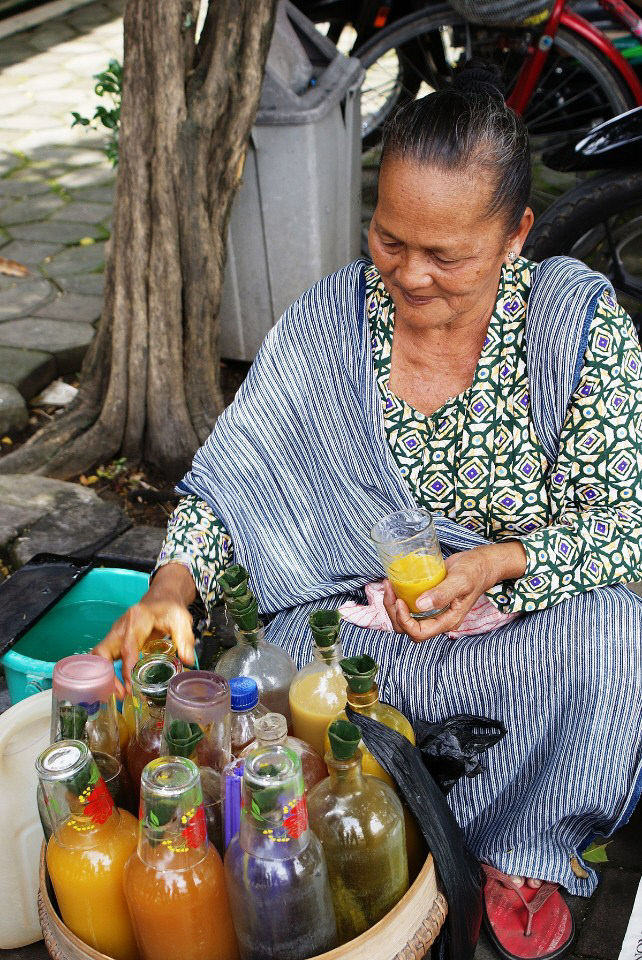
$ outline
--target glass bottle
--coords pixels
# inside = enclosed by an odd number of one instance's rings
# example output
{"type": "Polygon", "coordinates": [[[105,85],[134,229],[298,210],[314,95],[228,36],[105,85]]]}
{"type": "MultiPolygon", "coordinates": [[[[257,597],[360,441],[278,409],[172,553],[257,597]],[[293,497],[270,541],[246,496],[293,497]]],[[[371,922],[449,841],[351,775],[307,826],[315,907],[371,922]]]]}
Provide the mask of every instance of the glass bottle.
{"type": "Polygon", "coordinates": [[[254,721],[254,730],[256,743],[248,746],[239,756],[244,757],[255,748],[280,745],[289,747],[298,755],[301,762],[305,788],[306,792],[318,782],[328,776],[326,764],[317,752],[303,740],[288,735],[286,718],[278,713],[268,713],[254,721]]]}
{"type": "MultiPolygon", "coordinates": [[[[148,638],[143,645],[140,652],[140,658],[156,654],[161,654],[175,660],[178,672],[182,671],[182,664],[177,655],[175,644],[170,636],[166,636],[158,638],[148,638]]],[[[129,738],[133,737],[136,729],[135,722],[135,711],[133,699],[133,693],[126,693],[122,705],[122,716],[125,722],[128,732],[129,738]]]]}
{"type": "Polygon", "coordinates": [[[299,960],[322,953],[336,946],[336,929],[325,861],[319,841],[309,828],[300,761],[296,753],[287,747],[278,746],[254,750],[244,759],[243,798],[239,834],[232,839],[225,856],[226,881],[242,960],[299,960]]]}
{"type": "Polygon", "coordinates": [[[323,757],[324,751],[324,739],[327,726],[346,704],[346,681],[340,666],[342,655],[341,643],[338,638],[340,621],[339,611],[331,610],[317,610],[309,616],[313,637],[313,652],[314,660],[299,671],[292,682],[289,697],[295,736],[307,742],[323,757]]]}
{"type": "Polygon", "coordinates": [[[259,691],[255,679],[248,677],[234,677],[229,682],[231,697],[231,748],[233,756],[239,756],[243,750],[255,742],[254,722],[264,716],[268,711],[259,701],[259,691]]]}
{"type": "Polygon", "coordinates": [[[221,773],[231,758],[230,727],[230,688],[227,680],[217,674],[206,671],[190,670],[174,676],[169,684],[166,706],[162,748],[163,753],[190,759],[199,766],[208,836],[219,852],[223,853],[221,802],[221,773]]]}
{"type": "Polygon", "coordinates": [[[248,572],[239,565],[231,565],[219,580],[227,612],[234,622],[235,646],[225,651],[216,663],[216,671],[229,680],[238,676],[252,677],[257,682],[261,702],[267,709],[285,715],[290,729],[291,723],[288,693],[292,680],[296,673],[296,665],[288,653],[280,647],[265,640],[263,623],[258,617],[258,605],[256,599],[248,587],[248,572]]]}
{"type": "Polygon", "coordinates": [[[387,784],[374,777],[362,774],[362,757],[359,749],[360,731],[355,725],[346,721],[336,721],[330,725],[331,753],[325,758],[331,775],[311,790],[308,796],[310,823],[321,841],[327,861],[340,943],[345,943],[367,930],[391,910],[408,889],[409,881],[403,811],[398,797],[387,784]]]}
{"type": "Polygon", "coordinates": [[[72,932],[96,950],[118,960],[137,960],[138,951],[123,891],[123,870],[137,842],[137,823],[132,815],[116,808],[86,744],[78,740],[62,740],[46,748],[36,761],[36,769],[43,791],[53,830],[46,852],[47,866],[63,921],[72,932]]]}
{"type": "Polygon", "coordinates": [[[124,891],[142,960],[238,960],[238,951],[225,884],[224,869],[220,856],[208,842],[198,766],[188,759],[179,757],[162,757],[152,761],[144,768],[141,779],[141,807],[137,850],[129,857],[124,874],[124,891]]]}
{"type": "MultiPolygon", "coordinates": [[[[120,739],[114,690],[114,674],[112,664],[103,658],[92,654],[79,654],[64,658],[56,663],[53,673],[50,743],[66,739],[79,739],[88,745],[116,805],[134,811],[130,781],[121,761],[120,739]]],[[[37,788],[37,802],[45,840],[50,838],[52,830],[41,785],[37,788]]]]}
{"type": "Polygon", "coordinates": [[[153,654],[138,660],[132,671],[133,702],[135,710],[136,728],[135,733],[128,743],[125,760],[138,807],[141,773],[146,764],[160,755],[166,698],[170,680],[177,675],[177,667],[174,660],[162,654],[153,654]]]}

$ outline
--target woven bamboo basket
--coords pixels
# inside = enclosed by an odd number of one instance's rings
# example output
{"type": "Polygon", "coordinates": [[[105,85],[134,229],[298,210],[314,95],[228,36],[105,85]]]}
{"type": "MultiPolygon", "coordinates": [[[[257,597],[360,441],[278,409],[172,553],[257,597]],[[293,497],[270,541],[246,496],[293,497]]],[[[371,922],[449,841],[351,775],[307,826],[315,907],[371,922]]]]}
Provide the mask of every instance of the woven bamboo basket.
{"type": "MultiPolygon", "coordinates": [[[[346,944],[316,957],[310,960],[421,960],[427,953],[444,924],[447,912],[446,900],[438,888],[433,859],[430,853],[423,867],[408,892],[384,918],[363,934],[346,944]]],[[[38,898],[38,911],[46,948],[53,960],[111,960],[83,942],[66,927],[54,906],[53,892],[46,868],[43,844],[40,865],[40,884],[38,898]]]]}

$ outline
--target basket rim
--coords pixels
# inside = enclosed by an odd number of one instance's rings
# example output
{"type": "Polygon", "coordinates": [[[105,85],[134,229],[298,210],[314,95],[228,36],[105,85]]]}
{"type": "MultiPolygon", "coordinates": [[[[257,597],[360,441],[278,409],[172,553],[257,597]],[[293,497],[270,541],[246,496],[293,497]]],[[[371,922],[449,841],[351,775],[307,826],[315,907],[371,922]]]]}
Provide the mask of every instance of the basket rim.
{"type": "MultiPolygon", "coordinates": [[[[413,883],[394,907],[379,921],[363,933],[349,942],[357,948],[368,943],[400,913],[404,910],[415,886],[421,881],[426,881],[433,874],[437,893],[432,905],[426,905],[426,914],[414,930],[407,932],[407,944],[411,942],[418,934],[428,918],[432,908],[436,907],[436,915],[440,921],[437,933],[443,924],[448,911],[447,902],[439,888],[438,879],[432,854],[429,852],[423,865],[413,883]]],[[[47,920],[55,925],[62,934],[79,950],[86,953],[94,960],[112,960],[114,959],[96,950],[77,936],[66,926],[53,905],[47,887],[48,872],[46,864],[46,845],[43,841],[40,856],[39,879],[39,896],[43,903],[47,920]]],[[[328,951],[310,958],[308,960],[340,960],[344,957],[347,944],[343,944],[328,951]]],[[[41,915],[41,924],[48,951],[49,946],[41,915]]]]}

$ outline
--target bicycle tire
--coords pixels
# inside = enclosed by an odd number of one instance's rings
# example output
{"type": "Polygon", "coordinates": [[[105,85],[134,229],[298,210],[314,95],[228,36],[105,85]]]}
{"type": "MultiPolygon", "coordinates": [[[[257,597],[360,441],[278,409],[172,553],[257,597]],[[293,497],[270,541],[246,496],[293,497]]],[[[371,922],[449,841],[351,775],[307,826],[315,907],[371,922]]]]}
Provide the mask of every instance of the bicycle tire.
{"type": "MultiPolygon", "coordinates": [[[[608,258],[604,263],[599,253],[600,229],[604,232],[605,239],[607,227],[621,217],[625,217],[620,226],[621,237],[627,229],[633,238],[630,242],[639,259],[639,238],[642,234],[642,171],[615,171],[594,177],[582,183],[554,202],[542,216],[537,219],[524,247],[524,255],[537,262],[553,255],[570,255],[588,261],[589,265],[608,275],[634,322],[639,335],[642,335],[642,278],[634,278],[637,289],[631,284],[622,283],[623,276],[608,268],[608,258]],[[639,206],[639,217],[635,214],[639,206]]],[[[613,248],[605,241],[604,248],[612,260],[613,248]]]]}
{"type": "MultiPolygon", "coordinates": [[[[354,52],[367,70],[391,51],[402,49],[410,43],[444,28],[466,27],[466,21],[447,3],[441,3],[422,9],[395,22],[378,33],[354,52]]],[[[586,41],[562,26],[555,37],[553,50],[548,59],[549,70],[553,70],[554,60],[553,53],[559,51],[571,58],[575,58],[593,78],[608,109],[607,119],[635,105],[634,97],[617,70],[586,41]]],[[[444,85],[445,79],[434,72],[430,79],[436,81],[435,86],[444,85]]],[[[389,109],[381,117],[381,126],[397,104],[390,102],[389,109]]],[[[569,136],[568,125],[560,122],[560,133],[569,136]]],[[[469,29],[478,35],[482,28],[469,24],[469,29]]],[[[375,130],[371,130],[367,148],[373,144],[375,130]]],[[[518,28],[509,28],[513,34],[518,35],[518,28]]],[[[502,28],[494,28],[499,36],[502,28]]],[[[525,117],[528,126],[528,108],[525,117]]]]}

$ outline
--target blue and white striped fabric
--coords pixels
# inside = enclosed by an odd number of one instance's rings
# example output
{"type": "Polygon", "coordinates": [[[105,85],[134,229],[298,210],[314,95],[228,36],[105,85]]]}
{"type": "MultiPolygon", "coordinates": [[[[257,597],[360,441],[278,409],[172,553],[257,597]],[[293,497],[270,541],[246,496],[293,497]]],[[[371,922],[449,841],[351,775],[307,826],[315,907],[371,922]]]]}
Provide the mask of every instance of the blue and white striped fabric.
{"type": "MultiPolygon", "coordinates": [[[[578,895],[591,893],[596,875],[578,879],[569,864],[593,832],[609,833],[628,818],[640,790],[642,691],[642,604],[623,587],[596,590],[539,613],[527,615],[490,634],[414,645],[407,637],[343,624],[342,633],[346,655],[367,652],[380,664],[381,695],[412,718],[439,720],[464,711],[503,720],[510,734],[487,755],[487,771],[479,778],[459,782],[448,798],[475,854],[506,872],[556,880],[578,895]]],[[[177,490],[201,496],[216,511],[233,539],[236,560],[248,568],[262,613],[275,615],[268,627],[268,639],[286,647],[300,666],[310,659],[308,613],[319,606],[336,607],[383,573],[368,534],[374,522],[391,511],[414,505],[413,496],[397,469],[387,442],[364,310],[364,261],[357,261],[320,282],[292,305],[268,336],[234,403],[225,411],[177,490]]],[[[529,298],[527,324],[529,381],[533,422],[552,461],[566,406],[577,380],[595,301],[607,282],[576,261],[556,257],[538,266],[529,298]]],[[[468,549],[486,541],[448,519],[438,519],[438,534],[445,551],[468,549]]]]}

